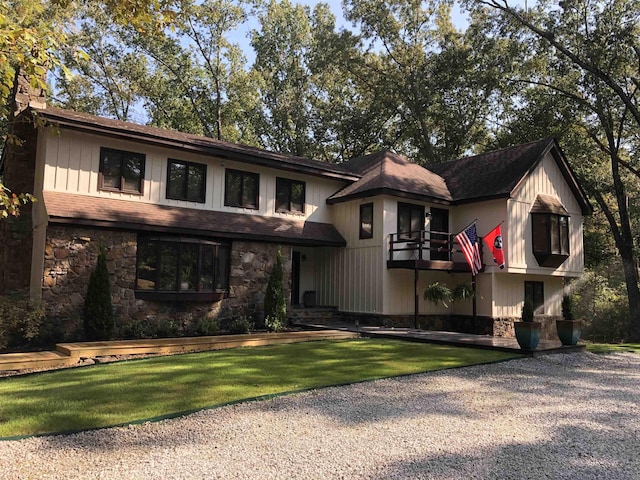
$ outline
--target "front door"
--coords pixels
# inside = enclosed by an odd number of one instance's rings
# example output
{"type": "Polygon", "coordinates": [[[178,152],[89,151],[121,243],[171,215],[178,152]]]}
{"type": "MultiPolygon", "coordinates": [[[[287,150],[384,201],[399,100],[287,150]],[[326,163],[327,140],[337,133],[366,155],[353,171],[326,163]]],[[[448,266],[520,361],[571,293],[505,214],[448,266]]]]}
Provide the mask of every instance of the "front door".
{"type": "Polygon", "coordinates": [[[299,251],[293,251],[292,255],[292,259],[291,286],[292,286],[291,293],[291,305],[300,305],[300,266],[301,256],[299,251]]]}

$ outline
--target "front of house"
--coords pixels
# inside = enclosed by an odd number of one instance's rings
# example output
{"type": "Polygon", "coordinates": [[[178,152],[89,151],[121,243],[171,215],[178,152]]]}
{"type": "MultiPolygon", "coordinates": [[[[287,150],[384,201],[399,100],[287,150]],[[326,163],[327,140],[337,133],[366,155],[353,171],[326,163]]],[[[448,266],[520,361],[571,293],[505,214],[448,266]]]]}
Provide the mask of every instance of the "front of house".
{"type": "Polygon", "coordinates": [[[548,139],[425,169],[393,153],[381,152],[336,165],[255,149],[188,134],[132,124],[49,107],[27,109],[17,117],[16,132],[24,140],[21,146],[6,148],[4,166],[5,182],[13,191],[32,191],[39,200],[20,220],[1,226],[6,248],[1,257],[2,291],[28,290],[34,299],[43,301],[48,317],[64,323],[66,332],[80,326],[84,297],[100,246],[106,247],[116,319],[122,325],[145,321],[169,321],[185,329],[197,319],[247,315],[260,322],[267,279],[278,248],[283,254],[289,311],[305,304],[335,307],[335,315],[364,322],[406,325],[418,320],[422,327],[512,336],[512,321],[519,316],[525,296],[533,299],[540,319],[550,320],[560,315],[560,300],[567,281],[581,275],[583,268],[582,219],[591,209],[555,140],[548,139]],[[506,268],[494,266],[489,249],[484,248],[482,271],[475,277],[478,294],[474,319],[470,300],[445,307],[428,304],[415,294],[436,281],[452,286],[471,282],[471,272],[452,236],[475,220],[481,237],[502,222],[506,268]]]}

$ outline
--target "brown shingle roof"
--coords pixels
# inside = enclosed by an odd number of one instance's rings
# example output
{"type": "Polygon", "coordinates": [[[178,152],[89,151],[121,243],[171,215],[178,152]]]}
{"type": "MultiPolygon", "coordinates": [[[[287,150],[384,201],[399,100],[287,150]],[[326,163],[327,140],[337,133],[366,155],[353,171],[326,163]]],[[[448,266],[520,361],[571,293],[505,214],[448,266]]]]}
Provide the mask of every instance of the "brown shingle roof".
{"type": "Polygon", "coordinates": [[[166,206],[138,202],[49,191],[43,192],[45,207],[51,223],[62,223],[103,227],[120,228],[128,230],[179,233],[214,237],[278,242],[297,245],[330,246],[346,246],[346,241],[331,224],[264,216],[166,206]]]}
{"type": "Polygon", "coordinates": [[[455,201],[460,203],[491,198],[508,197],[520,182],[535,166],[542,157],[555,144],[553,139],[547,138],[538,141],[498,150],[479,155],[467,157],[453,161],[435,165],[428,167],[433,171],[443,177],[455,201]]]}
{"type": "Polygon", "coordinates": [[[254,147],[226,142],[207,137],[154,127],[136,124],[48,106],[46,109],[32,108],[28,111],[33,111],[46,120],[62,127],[79,130],[157,145],[165,146],[248,163],[297,172],[349,181],[357,180],[357,176],[347,170],[341,165],[318,161],[296,156],[272,152],[254,147]]]}
{"type": "Polygon", "coordinates": [[[406,197],[430,198],[435,201],[451,202],[452,198],[442,177],[416,164],[412,163],[405,158],[390,151],[383,151],[356,158],[342,164],[345,168],[363,177],[330,197],[327,203],[336,203],[350,199],[381,194],[387,194],[406,197]]]}
{"type": "Polygon", "coordinates": [[[560,201],[560,200],[555,197],[547,195],[542,194],[538,194],[534,203],[529,213],[551,213],[559,215],[569,215],[568,211],[565,208],[560,201]]]}

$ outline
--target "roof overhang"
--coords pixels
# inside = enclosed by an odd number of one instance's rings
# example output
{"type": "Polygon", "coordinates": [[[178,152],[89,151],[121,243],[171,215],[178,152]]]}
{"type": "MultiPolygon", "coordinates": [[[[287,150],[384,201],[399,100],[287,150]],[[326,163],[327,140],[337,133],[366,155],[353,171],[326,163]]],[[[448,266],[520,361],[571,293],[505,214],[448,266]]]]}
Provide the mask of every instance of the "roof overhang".
{"type": "Polygon", "coordinates": [[[332,224],[289,219],[285,218],[177,207],[91,196],[82,196],[62,192],[44,191],[43,195],[44,203],[51,224],[72,225],[133,231],[141,231],[191,235],[206,237],[278,243],[294,245],[344,247],[347,243],[332,224]]]}

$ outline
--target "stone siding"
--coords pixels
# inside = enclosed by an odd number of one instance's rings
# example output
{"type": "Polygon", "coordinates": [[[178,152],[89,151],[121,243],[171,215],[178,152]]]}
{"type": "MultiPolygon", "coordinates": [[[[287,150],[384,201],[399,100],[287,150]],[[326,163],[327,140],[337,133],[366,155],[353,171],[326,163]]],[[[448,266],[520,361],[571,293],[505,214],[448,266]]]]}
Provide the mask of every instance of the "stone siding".
{"type": "MultiPolygon", "coordinates": [[[[43,280],[43,302],[48,320],[59,324],[65,339],[82,339],[82,317],[85,297],[90,275],[96,264],[100,244],[106,248],[107,264],[111,279],[112,302],[119,331],[141,331],[140,324],[155,326],[155,330],[165,330],[169,333],[182,334],[191,332],[199,320],[207,319],[225,319],[241,315],[246,316],[259,325],[263,322],[263,305],[267,282],[278,246],[274,244],[238,241],[232,243],[229,285],[229,294],[218,302],[160,302],[136,299],[134,290],[136,270],[137,234],[130,232],[74,227],[50,226],[47,231],[43,280]]],[[[290,294],[291,251],[286,247],[283,251],[283,260],[286,299],[290,294]]]]}

